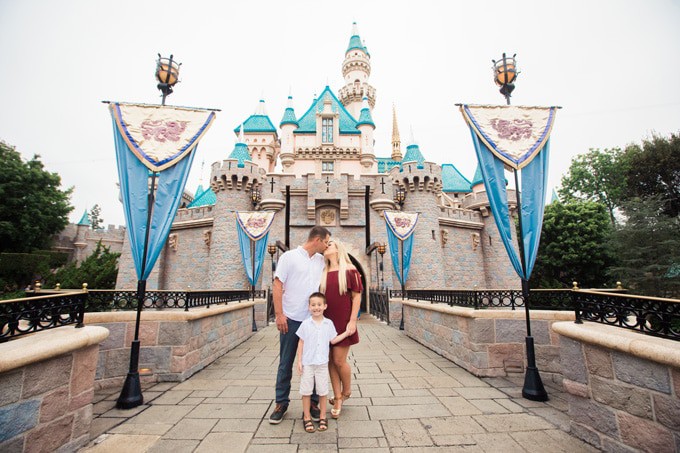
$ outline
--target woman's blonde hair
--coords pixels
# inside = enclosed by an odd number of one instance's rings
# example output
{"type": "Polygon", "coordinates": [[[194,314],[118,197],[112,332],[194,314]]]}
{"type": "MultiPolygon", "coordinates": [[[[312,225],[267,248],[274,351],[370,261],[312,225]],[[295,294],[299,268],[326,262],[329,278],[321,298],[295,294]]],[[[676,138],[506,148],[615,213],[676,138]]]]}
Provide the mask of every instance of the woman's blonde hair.
{"type": "MultiPolygon", "coordinates": [[[[339,292],[341,295],[347,293],[347,281],[346,276],[347,270],[355,269],[355,266],[352,264],[348,254],[346,248],[342,242],[336,239],[331,240],[335,244],[338,251],[338,257],[339,265],[338,276],[339,292]]],[[[324,293],[326,290],[327,274],[331,263],[329,259],[324,257],[325,259],[325,266],[322,275],[320,286],[320,291],[324,293]]]]}

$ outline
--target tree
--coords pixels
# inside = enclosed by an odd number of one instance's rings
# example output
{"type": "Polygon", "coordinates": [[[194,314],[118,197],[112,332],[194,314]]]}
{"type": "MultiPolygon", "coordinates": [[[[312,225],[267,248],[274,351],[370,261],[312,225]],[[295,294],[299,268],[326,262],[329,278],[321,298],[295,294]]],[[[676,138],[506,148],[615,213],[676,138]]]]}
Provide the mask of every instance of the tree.
{"type": "Polygon", "coordinates": [[[615,231],[613,237],[613,245],[620,265],[611,268],[611,275],[639,294],[661,297],[677,297],[680,293],[680,274],[678,270],[680,263],[680,218],[661,214],[668,206],[668,201],[658,197],[634,198],[625,203],[624,207],[627,218],[624,224],[615,231]]]}
{"type": "Polygon", "coordinates": [[[572,281],[577,281],[581,287],[601,287],[608,284],[607,271],[613,261],[609,240],[612,230],[607,210],[603,204],[590,201],[572,201],[565,203],[555,202],[546,206],[538,254],[532,277],[538,287],[571,287],[572,281]]]}
{"type": "Polygon", "coordinates": [[[625,157],[627,161],[625,177],[628,183],[628,197],[633,198],[645,198],[659,195],[665,202],[661,213],[668,216],[680,216],[680,133],[676,133],[667,138],[654,134],[651,139],[643,140],[642,145],[629,145],[625,151],[625,157]]]}
{"type": "Polygon", "coordinates": [[[612,226],[616,224],[615,211],[619,208],[626,194],[626,173],[628,162],[623,156],[623,151],[619,148],[601,150],[597,149],[590,149],[588,153],[576,156],[572,161],[568,172],[562,179],[559,193],[564,201],[578,200],[599,202],[607,207],[612,226]]]}
{"type": "Polygon", "coordinates": [[[68,214],[73,209],[68,200],[73,189],[60,190],[61,179],[58,174],[46,171],[37,154],[27,162],[23,161],[19,152],[9,145],[0,140],[0,200],[0,252],[29,252],[36,249],[49,248],[52,236],[62,230],[68,223],[68,214]]]}
{"type": "Polygon", "coordinates": [[[115,288],[116,281],[118,270],[118,260],[121,253],[114,253],[110,252],[110,248],[102,245],[100,240],[94,252],[78,265],[71,263],[60,269],[47,279],[47,286],[52,287],[59,282],[62,288],[80,288],[83,283],[88,283],[88,288],[93,289],[111,289],[115,288]]]}
{"type": "Polygon", "coordinates": [[[103,221],[101,218],[101,209],[97,203],[91,209],[88,215],[91,227],[94,230],[103,229],[103,221]]]}

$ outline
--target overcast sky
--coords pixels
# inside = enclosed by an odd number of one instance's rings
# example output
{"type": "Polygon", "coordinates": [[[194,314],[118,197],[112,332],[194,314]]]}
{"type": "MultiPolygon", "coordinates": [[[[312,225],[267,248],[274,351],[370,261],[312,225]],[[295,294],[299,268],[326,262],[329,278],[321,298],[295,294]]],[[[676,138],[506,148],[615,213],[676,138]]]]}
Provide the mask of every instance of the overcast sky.
{"type": "Polygon", "coordinates": [[[516,52],[520,73],[513,98],[514,105],[562,105],[553,128],[549,180],[551,187],[557,186],[574,156],[594,148],[610,148],[640,141],[654,132],[664,135],[680,131],[680,4],[679,0],[492,1],[285,1],[227,2],[190,1],[0,0],[0,139],[15,147],[27,158],[39,153],[48,170],[61,174],[63,186],[73,188],[71,221],[77,221],[85,209],[99,203],[105,223],[124,224],[123,210],[117,199],[115,156],[110,115],[102,100],[160,103],[154,75],[156,54],[173,55],[182,63],[180,81],[167,104],[219,108],[217,119],[199,146],[187,187],[193,193],[201,178],[208,184],[210,164],[228,157],[236,141],[232,129],[253,113],[261,97],[274,124],[279,125],[290,90],[298,118],[308,109],[314,96],[327,84],[336,92],[344,83],[340,69],[355,20],[371,56],[372,71],[369,81],[377,90],[377,103],[372,115],[376,124],[376,153],[380,158],[391,155],[391,104],[396,106],[404,153],[412,130],[427,161],[454,164],[470,180],[477,165],[468,130],[454,103],[505,103],[492,80],[491,60],[516,52]]]}

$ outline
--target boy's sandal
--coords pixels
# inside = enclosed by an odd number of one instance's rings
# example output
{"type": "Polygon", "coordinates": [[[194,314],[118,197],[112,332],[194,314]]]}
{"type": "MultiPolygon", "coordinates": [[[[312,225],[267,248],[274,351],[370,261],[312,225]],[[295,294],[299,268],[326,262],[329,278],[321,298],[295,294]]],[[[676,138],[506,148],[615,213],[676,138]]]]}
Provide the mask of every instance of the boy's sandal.
{"type": "Polygon", "coordinates": [[[328,419],[322,418],[319,420],[319,424],[318,431],[323,432],[321,431],[325,431],[328,429],[328,425],[327,420],[328,419]]]}
{"type": "Polygon", "coordinates": [[[315,432],[316,428],[315,428],[313,423],[311,419],[307,420],[304,420],[303,418],[303,424],[304,428],[307,433],[311,433],[315,432]]]}

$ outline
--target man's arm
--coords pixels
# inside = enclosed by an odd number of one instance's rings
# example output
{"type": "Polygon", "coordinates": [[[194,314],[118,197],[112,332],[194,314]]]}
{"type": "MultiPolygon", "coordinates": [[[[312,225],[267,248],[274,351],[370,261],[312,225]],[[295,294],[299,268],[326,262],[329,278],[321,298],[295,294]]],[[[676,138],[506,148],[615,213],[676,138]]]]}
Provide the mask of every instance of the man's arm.
{"type": "Polygon", "coordinates": [[[273,290],[273,300],[275,315],[276,324],[277,328],[281,333],[286,334],[288,330],[287,318],[283,312],[282,302],[283,292],[284,291],[283,284],[278,277],[274,279],[273,290]]]}
{"type": "Polygon", "coordinates": [[[300,338],[298,343],[297,354],[297,367],[299,374],[302,374],[302,358],[304,343],[304,341],[300,338]]]}

